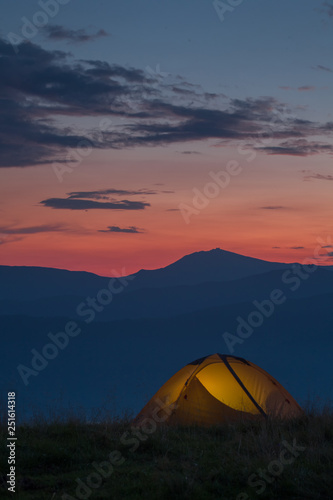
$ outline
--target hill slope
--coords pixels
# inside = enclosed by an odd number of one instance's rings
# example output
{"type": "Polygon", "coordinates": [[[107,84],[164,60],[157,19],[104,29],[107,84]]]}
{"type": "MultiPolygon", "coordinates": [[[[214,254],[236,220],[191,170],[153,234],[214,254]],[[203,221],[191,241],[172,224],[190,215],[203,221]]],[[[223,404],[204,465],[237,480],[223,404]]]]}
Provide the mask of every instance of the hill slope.
{"type": "Polygon", "coordinates": [[[152,287],[157,288],[168,286],[189,285],[205,282],[217,282],[234,280],[275,270],[286,269],[290,264],[270,262],[246,256],[216,248],[212,250],[196,252],[185,256],[177,261],[163,268],[154,270],[141,270],[136,274],[136,278],[133,283],[132,288],[152,287]]]}
{"type": "MultiPolygon", "coordinates": [[[[265,500],[332,499],[333,479],[330,468],[333,458],[333,415],[328,412],[322,414],[310,413],[299,419],[290,422],[272,421],[245,422],[209,428],[165,428],[155,429],[151,426],[136,437],[128,419],[115,422],[108,420],[92,424],[85,423],[83,418],[66,419],[64,415],[60,421],[54,418],[46,422],[39,421],[33,426],[20,428],[20,445],[17,468],[17,488],[15,496],[23,500],[54,500],[83,498],[126,500],[146,499],[151,500],[243,500],[261,498],[265,500]]],[[[0,469],[5,472],[8,468],[4,454],[0,464],[0,469]]],[[[0,437],[6,440],[6,427],[0,426],[0,437]]],[[[0,489],[5,498],[5,481],[4,477],[0,489]]]]}
{"type": "MultiPolygon", "coordinates": [[[[309,297],[333,292],[333,277],[331,272],[318,268],[314,273],[305,275],[305,279],[298,278],[291,270],[274,271],[227,282],[209,282],[197,284],[154,288],[130,289],[126,292],[114,295],[111,302],[101,307],[101,311],[94,315],[94,319],[98,321],[105,321],[123,319],[152,318],[166,318],[228,304],[235,304],[248,301],[263,301],[269,299],[273,291],[279,289],[286,298],[309,297]]],[[[15,300],[0,300],[0,314],[21,314],[36,317],[53,317],[66,316],[75,319],[88,319],[93,312],[87,301],[87,297],[94,297],[94,293],[90,293],[85,296],[58,296],[39,299],[21,301],[15,300]]]]}

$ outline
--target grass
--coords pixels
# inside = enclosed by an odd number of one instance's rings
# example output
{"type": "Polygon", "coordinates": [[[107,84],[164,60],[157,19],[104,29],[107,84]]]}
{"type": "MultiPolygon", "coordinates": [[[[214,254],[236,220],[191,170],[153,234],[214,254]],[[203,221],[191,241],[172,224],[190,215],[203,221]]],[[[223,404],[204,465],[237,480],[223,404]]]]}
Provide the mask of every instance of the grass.
{"type": "MultiPolygon", "coordinates": [[[[161,427],[149,434],[142,432],[137,438],[132,432],[130,419],[107,420],[97,423],[86,423],[83,418],[54,419],[47,421],[40,418],[28,425],[21,425],[17,431],[16,493],[12,496],[18,500],[58,500],[62,499],[135,500],[174,500],[181,499],[202,500],[291,499],[295,500],[316,499],[333,499],[333,410],[328,409],[319,411],[309,411],[301,418],[287,422],[272,420],[241,422],[206,428],[194,427],[161,427]],[[293,443],[302,448],[292,452],[283,452],[286,448],[286,441],[292,449],[293,443]],[[281,456],[287,459],[288,463],[281,463],[281,456]],[[80,477],[81,491],[77,481],[80,477]]],[[[2,445],[0,464],[0,498],[10,498],[12,494],[6,490],[6,477],[8,467],[6,454],[2,445]]],[[[6,443],[7,429],[3,423],[0,427],[0,443],[6,443]]]]}

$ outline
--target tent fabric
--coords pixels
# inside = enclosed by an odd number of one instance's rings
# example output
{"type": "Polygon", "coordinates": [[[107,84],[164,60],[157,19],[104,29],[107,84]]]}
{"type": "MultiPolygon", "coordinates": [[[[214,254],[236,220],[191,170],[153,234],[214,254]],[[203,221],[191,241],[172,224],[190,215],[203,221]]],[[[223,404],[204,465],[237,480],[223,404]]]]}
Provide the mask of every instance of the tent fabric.
{"type": "Polygon", "coordinates": [[[227,355],[213,354],[192,362],[185,366],[169,379],[157,392],[136,417],[135,423],[140,426],[146,419],[153,419],[157,422],[164,422],[169,424],[192,425],[213,425],[246,417],[270,416],[285,419],[300,416],[303,412],[299,405],[283,386],[264,370],[252,363],[242,358],[227,355]]]}

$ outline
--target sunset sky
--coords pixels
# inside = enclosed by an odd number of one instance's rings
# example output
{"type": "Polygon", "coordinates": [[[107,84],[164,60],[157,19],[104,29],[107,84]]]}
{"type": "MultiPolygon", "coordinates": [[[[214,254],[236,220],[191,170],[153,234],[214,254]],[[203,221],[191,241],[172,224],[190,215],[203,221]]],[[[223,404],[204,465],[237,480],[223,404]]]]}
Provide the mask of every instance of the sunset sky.
{"type": "Polygon", "coordinates": [[[320,238],[326,258],[333,233],[333,173],[332,169],[333,103],[333,2],[313,0],[233,0],[228,3],[199,0],[170,0],[164,3],[151,0],[53,0],[0,2],[4,15],[0,22],[0,183],[0,262],[6,265],[32,265],[89,271],[104,275],[162,267],[191,252],[218,248],[273,261],[295,262],[312,256],[320,238]]]}

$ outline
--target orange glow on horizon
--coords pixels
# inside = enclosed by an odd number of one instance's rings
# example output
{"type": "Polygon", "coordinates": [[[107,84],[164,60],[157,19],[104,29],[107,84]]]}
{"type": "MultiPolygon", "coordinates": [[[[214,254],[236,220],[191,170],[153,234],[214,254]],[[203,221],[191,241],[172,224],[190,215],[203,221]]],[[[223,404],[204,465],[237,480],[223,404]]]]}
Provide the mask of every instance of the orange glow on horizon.
{"type": "MultiPolygon", "coordinates": [[[[0,229],[0,258],[3,265],[41,266],[93,272],[100,275],[111,276],[114,270],[134,273],[143,268],[152,269],[164,267],[190,253],[217,248],[264,260],[290,263],[313,258],[321,238],[326,249],[321,251],[321,265],[333,264],[333,257],[329,256],[331,219],[328,208],[333,206],[329,183],[320,181],[304,182],[299,172],[300,158],[288,159],[288,163],[281,163],[281,159],[259,156],[252,165],[242,164],[242,170],[225,189],[216,190],[216,195],[201,202],[203,207],[198,209],[195,192],[203,193],[208,182],[213,181],[208,172],[223,170],[228,159],[232,158],[232,149],[224,151],[226,157],[222,161],[215,151],[205,159],[204,154],[191,160],[177,157],[177,161],[170,162],[176,153],[159,149],[161,156],[157,164],[157,150],[145,150],[138,153],[115,152],[115,162],[119,172],[116,182],[111,168],[99,154],[95,154],[96,165],[92,170],[90,162],[80,165],[79,169],[66,177],[63,183],[57,182],[50,166],[32,167],[35,175],[31,177],[32,168],[21,169],[19,184],[15,169],[2,169],[1,173],[6,189],[1,200],[2,221],[0,229]],[[134,190],[137,195],[113,196],[115,200],[127,199],[150,204],[139,210],[68,210],[45,207],[39,202],[52,198],[66,199],[71,192],[100,190],[108,188],[134,190]],[[106,231],[113,226],[123,229],[135,227],[138,234],[106,231]],[[141,189],[150,190],[153,194],[140,194],[141,189]],[[290,170],[288,177],[280,174],[290,170]],[[274,182],[274,189],[266,190],[274,182]]],[[[310,160],[302,159],[304,165],[310,160]]]]}

